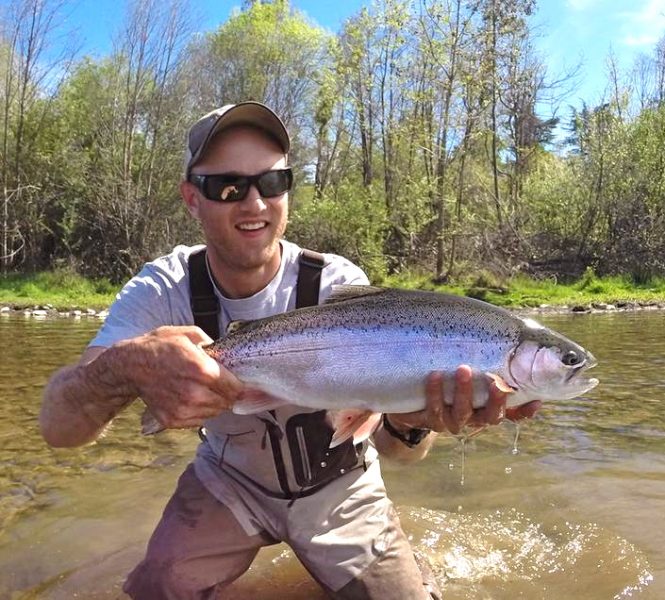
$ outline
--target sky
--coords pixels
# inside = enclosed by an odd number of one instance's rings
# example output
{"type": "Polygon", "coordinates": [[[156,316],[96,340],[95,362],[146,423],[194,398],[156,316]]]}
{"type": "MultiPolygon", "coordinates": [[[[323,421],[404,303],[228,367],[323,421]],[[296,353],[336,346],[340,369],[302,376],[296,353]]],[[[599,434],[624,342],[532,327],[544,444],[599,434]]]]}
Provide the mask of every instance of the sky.
{"type": "MultiPolygon", "coordinates": [[[[652,55],[657,42],[665,33],[665,0],[537,0],[537,9],[531,20],[537,32],[536,48],[546,65],[551,78],[558,79],[578,66],[576,78],[565,86],[568,94],[561,105],[581,106],[582,100],[592,106],[598,104],[602,99],[607,81],[607,56],[611,50],[622,69],[629,70],[639,54],[652,55]]],[[[69,25],[78,28],[83,50],[86,54],[101,55],[109,53],[113,33],[122,21],[124,2],[117,0],[68,0],[69,25]]],[[[315,22],[332,32],[338,32],[344,21],[356,13],[362,6],[370,4],[371,0],[291,0],[291,5],[305,13],[315,22]]],[[[239,8],[242,0],[193,0],[201,14],[201,31],[213,30],[226,20],[233,8],[239,8]]]]}

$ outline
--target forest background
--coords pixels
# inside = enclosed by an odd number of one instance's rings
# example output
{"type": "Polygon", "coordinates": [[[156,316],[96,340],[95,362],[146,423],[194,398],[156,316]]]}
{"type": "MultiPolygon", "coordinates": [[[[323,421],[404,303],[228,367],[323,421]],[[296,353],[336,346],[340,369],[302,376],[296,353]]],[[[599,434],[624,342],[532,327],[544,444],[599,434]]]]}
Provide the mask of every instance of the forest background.
{"type": "Polygon", "coordinates": [[[9,276],[59,268],[118,283],[135,273],[145,261],[166,252],[175,244],[201,241],[196,224],[184,211],[178,193],[186,127],[204,112],[219,105],[250,99],[266,102],[283,117],[294,139],[290,160],[297,174],[287,237],[306,247],[341,254],[360,264],[376,283],[390,277],[419,277],[431,283],[450,283],[471,276],[480,287],[499,287],[516,274],[558,283],[596,274],[619,277],[640,286],[665,276],[665,37],[626,74],[609,54],[606,97],[598,104],[542,115],[543,106],[557,106],[575,73],[551,77],[536,51],[528,17],[537,9],[535,0],[378,0],[348,19],[336,35],[325,30],[283,1],[247,1],[214,31],[196,35],[187,0],[141,0],[127,3],[125,22],[108,56],[81,58],[65,46],[56,56],[51,51],[64,4],[61,0],[9,0],[0,21],[0,269],[9,276]]]}

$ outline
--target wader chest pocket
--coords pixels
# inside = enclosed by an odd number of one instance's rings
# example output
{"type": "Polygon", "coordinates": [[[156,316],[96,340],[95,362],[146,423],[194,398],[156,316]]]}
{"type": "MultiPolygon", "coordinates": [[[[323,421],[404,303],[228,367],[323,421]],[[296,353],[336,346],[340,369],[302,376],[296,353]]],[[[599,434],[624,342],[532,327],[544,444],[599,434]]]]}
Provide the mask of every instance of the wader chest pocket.
{"type": "Polygon", "coordinates": [[[365,443],[354,446],[351,439],[330,450],[329,446],[333,433],[333,429],[326,420],[326,410],[309,413],[303,413],[295,415],[286,422],[286,434],[290,451],[295,479],[300,486],[307,487],[325,482],[345,473],[362,463],[365,447],[365,443]]]}

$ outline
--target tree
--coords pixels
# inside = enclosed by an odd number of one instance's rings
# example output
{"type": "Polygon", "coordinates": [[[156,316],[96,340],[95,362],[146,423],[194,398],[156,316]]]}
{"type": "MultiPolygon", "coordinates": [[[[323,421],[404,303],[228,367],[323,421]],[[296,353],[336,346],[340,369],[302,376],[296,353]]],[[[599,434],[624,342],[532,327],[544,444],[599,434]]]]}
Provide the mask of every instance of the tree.
{"type": "Polygon", "coordinates": [[[79,65],[58,98],[63,127],[70,128],[69,151],[79,157],[79,170],[85,174],[85,184],[79,188],[77,175],[69,172],[62,215],[76,215],[76,227],[70,231],[69,247],[74,247],[85,271],[94,275],[104,274],[118,280],[134,272],[149,256],[166,248],[173,227],[169,222],[182,216],[176,190],[181,170],[181,160],[184,130],[191,116],[182,110],[182,54],[189,26],[183,16],[189,14],[182,1],[176,0],[167,3],[150,0],[130,4],[123,29],[116,39],[114,55],[98,63],[87,60],[79,65]]]}
{"type": "Polygon", "coordinates": [[[0,224],[0,264],[4,273],[10,266],[26,260],[33,266],[36,252],[40,245],[40,234],[45,203],[39,184],[29,179],[30,163],[40,140],[40,123],[47,117],[52,105],[47,99],[57,90],[59,81],[66,75],[73,52],[65,43],[58,52],[51,49],[60,23],[62,2],[55,0],[13,0],[5,5],[0,36],[0,71],[3,77],[1,96],[0,157],[2,184],[2,220],[0,224]]]}
{"type": "Polygon", "coordinates": [[[271,3],[263,2],[246,3],[242,11],[233,13],[230,18],[215,31],[204,36],[189,49],[191,68],[189,103],[199,109],[247,100],[254,100],[266,103],[281,116],[293,136],[292,162],[298,164],[307,163],[315,128],[313,117],[318,87],[322,84],[321,72],[325,73],[328,62],[329,36],[320,28],[313,25],[299,12],[291,9],[287,0],[277,0],[271,3]]]}

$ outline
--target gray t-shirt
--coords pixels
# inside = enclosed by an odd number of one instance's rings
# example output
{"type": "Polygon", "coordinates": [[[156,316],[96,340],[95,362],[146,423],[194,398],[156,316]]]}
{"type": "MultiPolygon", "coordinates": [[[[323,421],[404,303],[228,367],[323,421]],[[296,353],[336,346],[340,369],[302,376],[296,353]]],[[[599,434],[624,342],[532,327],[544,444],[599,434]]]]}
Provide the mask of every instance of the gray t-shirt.
{"type": "MultiPolygon", "coordinates": [[[[119,341],[138,336],[163,325],[190,325],[194,323],[190,304],[187,262],[191,253],[203,247],[179,245],[171,253],[146,264],[141,271],[122,288],[110,309],[109,314],[90,346],[108,347],[119,341]]],[[[281,313],[295,308],[296,286],[300,248],[295,244],[282,240],[282,258],[279,271],[266,287],[249,298],[233,299],[224,297],[220,291],[215,290],[221,305],[220,331],[224,332],[231,321],[257,319],[281,313]]],[[[329,295],[334,284],[368,284],[368,279],[361,269],[346,259],[332,254],[324,254],[325,265],[321,274],[320,297],[322,303],[329,295]]]]}
{"type": "MultiPolygon", "coordinates": [[[[194,464],[198,476],[211,493],[230,508],[249,534],[258,530],[247,506],[246,493],[238,493],[239,485],[245,490],[244,483],[224,470],[223,465],[232,473],[245,475],[264,488],[278,494],[281,490],[270,447],[266,442],[266,423],[258,417],[267,415],[236,415],[227,411],[205,422],[208,443],[200,444],[194,464]]],[[[141,335],[158,327],[168,325],[190,325],[194,323],[190,303],[187,261],[191,253],[202,247],[176,246],[172,252],[149,263],[123,287],[110,309],[109,314],[90,346],[108,347],[119,341],[141,335]]],[[[282,258],[279,271],[266,287],[250,297],[241,299],[225,298],[217,288],[215,292],[220,302],[220,331],[224,333],[231,321],[257,319],[295,309],[299,247],[292,243],[281,240],[282,258]]],[[[319,298],[321,303],[329,296],[335,284],[368,285],[368,279],[361,269],[346,259],[332,254],[324,254],[325,265],[322,271],[319,298]]],[[[284,406],[275,411],[275,420],[281,428],[292,415],[313,410],[295,406],[284,406]]],[[[290,489],[297,489],[292,469],[287,460],[287,478],[290,489]]],[[[364,458],[369,465],[376,457],[376,451],[371,447],[364,458]]],[[[282,449],[286,457],[290,453],[285,442],[282,449]]]]}

